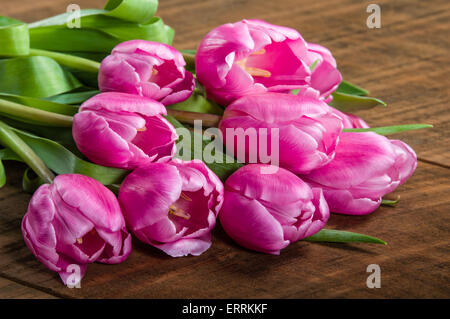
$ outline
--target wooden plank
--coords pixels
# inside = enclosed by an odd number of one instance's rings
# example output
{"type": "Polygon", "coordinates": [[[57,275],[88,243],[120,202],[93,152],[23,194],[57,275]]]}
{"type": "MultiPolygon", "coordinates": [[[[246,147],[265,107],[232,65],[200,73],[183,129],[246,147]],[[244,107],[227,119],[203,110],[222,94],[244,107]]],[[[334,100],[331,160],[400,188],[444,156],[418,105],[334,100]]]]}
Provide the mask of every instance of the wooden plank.
{"type": "Polygon", "coordinates": [[[56,297],[36,289],[26,286],[20,284],[0,277],[0,299],[55,299],[56,297]]]}
{"type": "Polygon", "coordinates": [[[366,233],[387,240],[388,246],[361,244],[322,244],[301,242],[291,245],[278,256],[270,256],[241,249],[230,240],[219,227],[213,231],[213,247],[200,257],[171,258],[153,248],[134,241],[134,250],[129,259],[119,265],[90,264],[80,289],[70,289],[63,286],[57,275],[49,271],[34,258],[23,242],[20,230],[20,220],[26,208],[28,196],[20,193],[17,176],[11,176],[11,182],[1,192],[0,204],[2,208],[0,224],[0,275],[18,279],[43,288],[58,296],[104,298],[227,298],[250,297],[260,298],[361,297],[400,298],[423,297],[450,297],[449,276],[450,257],[449,252],[448,209],[450,205],[450,170],[425,163],[419,163],[419,167],[414,176],[392,196],[401,195],[402,200],[395,208],[383,207],[370,215],[362,217],[333,215],[327,227],[366,233]],[[379,264],[382,272],[382,289],[368,289],[366,285],[366,267],[370,264],[379,264]]]}
{"type": "MultiPolygon", "coordinates": [[[[21,191],[21,165],[7,164],[8,185],[0,193],[0,274],[43,289],[51,294],[70,297],[95,297],[209,298],[278,297],[282,298],[315,297],[404,297],[449,298],[449,243],[448,210],[450,206],[449,169],[421,162],[415,175],[393,195],[401,194],[402,200],[396,208],[382,207],[370,216],[356,217],[333,215],[328,227],[372,234],[388,241],[389,246],[297,243],[284,250],[280,256],[268,256],[244,250],[235,245],[219,227],[215,229],[213,247],[202,256],[173,259],[134,240],[134,251],[128,260],[121,265],[111,266],[96,264],[90,265],[81,289],[70,289],[63,286],[57,276],[43,267],[26,248],[21,237],[20,223],[30,197],[21,191]],[[365,282],[367,277],[366,268],[368,264],[379,264],[382,271],[382,289],[367,289],[365,282]]],[[[444,166],[449,165],[449,141],[450,137],[448,104],[449,80],[449,1],[378,1],[382,8],[382,29],[368,30],[365,24],[367,3],[356,0],[300,2],[296,0],[264,1],[258,0],[201,1],[187,0],[161,1],[158,14],[177,31],[175,47],[187,49],[195,48],[203,36],[212,28],[220,24],[245,18],[258,18],[299,29],[308,41],[321,43],[331,49],[345,78],[370,90],[372,94],[390,103],[388,108],[359,112],[373,126],[418,122],[434,123],[436,129],[397,135],[414,147],[420,158],[444,166]]],[[[54,0],[33,1],[24,0],[18,5],[12,1],[2,5],[1,14],[32,21],[63,12],[70,1],[54,0]]],[[[103,0],[76,1],[83,8],[102,8],[103,0]]]]}

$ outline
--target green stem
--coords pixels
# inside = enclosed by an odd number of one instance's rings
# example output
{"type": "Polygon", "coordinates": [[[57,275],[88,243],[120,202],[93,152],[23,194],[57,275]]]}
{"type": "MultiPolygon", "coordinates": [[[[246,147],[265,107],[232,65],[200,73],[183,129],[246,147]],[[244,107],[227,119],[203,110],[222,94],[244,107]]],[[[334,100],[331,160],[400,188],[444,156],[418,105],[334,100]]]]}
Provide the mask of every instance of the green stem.
{"type": "Polygon", "coordinates": [[[54,175],[48,168],[44,163],[28,145],[7,125],[2,121],[0,121],[0,142],[6,147],[10,149],[16,153],[33,171],[47,183],[51,183],[54,179],[54,175]]]}
{"type": "Polygon", "coordinates": [[[53,59],[60,64],[78,70],[96,73],[98,72],[100,67],[100,63],[87,59],[72,55],[50,51],[30,48],[29,56],[44,56],[49,57],[53,59]]]}
{"type": "Polygon", "coordinates": [[[73,118],[70,116],[60,114],[37,109],[24,105],[9,101],[8,100],[0,99],[0,112],[6,116],[13,116],[15,120],[16,118],[37,122],[48,126],[61,127],[71,127],[72,125],[73,118]]]}

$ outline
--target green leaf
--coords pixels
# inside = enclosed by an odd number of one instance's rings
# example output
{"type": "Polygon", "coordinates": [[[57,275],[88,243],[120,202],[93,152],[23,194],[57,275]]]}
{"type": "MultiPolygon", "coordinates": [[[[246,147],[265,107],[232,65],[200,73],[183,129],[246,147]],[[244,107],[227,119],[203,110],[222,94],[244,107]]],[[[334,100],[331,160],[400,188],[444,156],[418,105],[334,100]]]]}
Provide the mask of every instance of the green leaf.
{"type": "Polygon", "coordinates": [[[6,176],[4,167],[2,162],[0,158],[0,188],[4,186],[6,182],[6,176]]]}
{"type": "Polygon", "coordinates": [[[417,130],[427,128],[432,128],[433,126],[434,125],[424,124],[408,124],[404,125],[391,126],[379,127],[364,128],[346,129],[342,130],[345,132],[374,132],[381,135],[387,135],[404,132],[405,131],[417,130]]]}
{"type": "Polygon", "coordinates": [[[64,26],[54,26],[42,27],[30,29],[30,37],[31,47],[44,50],[69,52],[74,51],[80,52],[109,53],[118,44],[125,41],[135,39],[141,39],[159,42],[167,44],[171,44],[173,37],[173,30],[169,27],[165,25],[161,18],[155,17],[146,24],[135,24],[109,17],[103,16],[90,16],[81,19],[82,28],[78,28],[70,29],[64,26]]]}
{"type": "Polygon", "coordinates": [[[24,173],[22,180],[22,187],[25,192],[31,194],[35,192],[37,188],[43,184],[45,184],[45,181],[34,173],[31,169],[27,168],[24,173]]]}
{"type": "Polygon", "coordinates": [[[342,81],[336,91],[336,92],[345,94],[361,96],[367,96],[369,93],[370,92],[358,86],[346,81],[342,81]]]}
{"type": "MultiPolygon", "coordinates": [[[[28,24],[29,29],[32,29],[42,27],[61,25],[66,25],[68,21],[70,21],[72,14],[71,12],[66,12],[61,14],[47,18],[34,22],[28,24]]],[[[106,10],[98,9],[83,9],[79,11],[80,17],[86,17],[84,16],[103,14],[107,12],[106,10]]]]}
{"type": "Polygon", "coordinates": [[[144,23],[153,17],[156,12],[158,5],[158,0],[109,0],[105,6],[104,10],[108,11],[106,15],[133,22],[140,23],[144,23]]]}
{"type": "Polygon", "coordinates": [[[72,19],[70,13],[66,13],[37,22],[29,24],[30,42],[32,48],[55,51],[76,52],[109,53],[115,45],[128,40],[141,39],[171,44],[175,32],[159,18],[154,16],[158,2],[154,0],[110,0],[106,5],[104,10],[97,10],[89,9],[80,11],[80,28],[67,28],[65,24],[72,19]]]}
{"type": "Polygon", "coordinates": [[[26,24],[18,20],[6,17],[0,16],[0,56],[25,56],[29,54],[29,37],[28,28],[26,24]]]}
{"type": "Polygon", "coordinates": [[[81,104],[88,99],[100,93],[100,91],[96,90],[91,90],[93,91],[89,91],[70,93],[66,93],[50,97],[44,98],[45,100],[57,103],[66,104],[81,104]]]}
{"type": "Polygon", "coordinates": [[[386,103],[376,98],[371,97],[367,97],[342,93],[336,92],[332,93],[333,99],[329,104],[334,107],[344,112],[348,112],[352,113],[358,110],[370,109],[376,106],[386,106],[386,103]]]}
{"type": "Polygon", "coordinates": [[[381,205],[388,206],[395,206],[400,200],[400,196],[398,196],[397,199],[394,200],[382,199],[381,205]]]}
{"type": "Polygon", "coordinates": [[[370,236],[362,234],[345,231],[327,229],[323,229],[316,234],[311,236],[304,239],[305,241],[316,242],[330,242],[349,243],[353,242],[381,244],[386,245],[387,243],[380,239],[370,236]]]}
{"type": "Polygon", "coordinates": [[[174,104],[167,106],[167,108],[176,110],[193,112],[202,113],[212,114],[223,115],[224,109],[214,102],[209,100],[202,95],[196,92],[194,92],[188,99],[182,102],[174,104]]]}
{"type": "Polygon", "coordinates": [[[80,174],[92,177],[93,178],[106,185],[120,183],[129,172],[125,170],[101,166],[81,159],[61,145],[51,140],[39,137],[17,129],[13,129],[16,134],[34,151],[51,170],[58,174],[80,174]]]}
{"type": "Polygon", "coordinates": [[[5,149],[0,149],[0,188],[4,186],[6,182],[6,176],[5,171],[2,160],[7,160],[22,161],[22,159],[15,153],[9,149],[7,148],[3,148],[5,149]]]}
{"type": "Polygon", "coordinates": [[[47,183],[51,183],[54,177],[52,172],[48,168],[42,160],[26,142],[18,135],[16,130],[10,127],[6,124],[0,120],[0,142],[6,147],[10,149],[15,153],[39,176],[47,183]]]}
{"type": "Polygon", "coordinates": [[[196,53],[196,50],[194,49],[183,49],[178,51],[182,52],[180,53],[194,55],[195,57],[196,53]]]}
{"type": "Polygon", "coordinates": [[[309,66],[311,72],[314,71],[314,70],[316,66],[319,61],[319,59],[315,60],[310,66],[310,68],[309,66]]]}
{"type": "Polygon", "coordinates": [[[46,125],[38,125],[34,123],[31,124],[5,117],[0,115],[0,120],[13,127],[18,129],[23,130],[42,137],[50,139],[68,148],[73,152],[78,152],[74,141],[72,135],[72,127],[50,127],[46,125]]]}
{"type": "Polygon", "coordinates": [[[0,150],[0,159],[3,160],[10,160],[22,162],[24,161],[14,152],[10,149],[8,148],[4,148],[0,150]]]}
{"type": "Polygon", "coordinates": [[[71,74],[65,70],[56,62],[51,58],[39,56],[33,56],[31,57],[20,57],[0,60],[0,92],[16,95],[41,98],[55,95],[71,91],[81,86],[81,83],[71,74]]]}

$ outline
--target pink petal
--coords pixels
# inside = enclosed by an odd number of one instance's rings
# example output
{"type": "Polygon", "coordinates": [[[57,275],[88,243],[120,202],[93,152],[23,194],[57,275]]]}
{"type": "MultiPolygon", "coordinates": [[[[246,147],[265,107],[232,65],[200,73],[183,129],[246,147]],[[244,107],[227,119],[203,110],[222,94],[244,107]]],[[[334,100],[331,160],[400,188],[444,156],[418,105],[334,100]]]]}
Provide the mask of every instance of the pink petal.
{"type": "Polygon", "coordinates": [[[287,246],[290,242],[283,239],[283,230],[280,224],[257,200],[253,200],[234,192],[225,191],[225,200],[221,212],[219,216],[221,224],[227,234],[240,245],[253,250],[274,254],[279,254],[280,250],[287,246]]]}

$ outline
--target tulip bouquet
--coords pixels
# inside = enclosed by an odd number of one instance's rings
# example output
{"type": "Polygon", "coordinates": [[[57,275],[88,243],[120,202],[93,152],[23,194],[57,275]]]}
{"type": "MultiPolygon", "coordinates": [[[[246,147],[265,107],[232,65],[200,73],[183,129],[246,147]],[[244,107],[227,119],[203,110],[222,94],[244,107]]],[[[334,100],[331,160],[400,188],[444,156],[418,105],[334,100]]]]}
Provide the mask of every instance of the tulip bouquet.
{"type": "MultiPolygon", "coordinates": [[[[369,96],[367,91],[342,79],[333,55],[324,46],[306,42],[298,31],[259,20],[245,20],[220,26],[210,31],[195,50],[180,51],[170,47],[174,31],[155,16],[157,0],[109,0],[104,10],[83,10],[79,12],[80,28],[67,28],[68,13],[29,24],[0,16],[0,141],[4,148],[0,150],[0,160],[20,160],[27,165],[23,179],[23,189],[33,194],[21,225],[26,245],[45,266],[58,273],[66,284],[72,279],[73,264],[78,266],[82,277],[88,264],[94,262],[113,264],[123,262],[131,252],[133,237],[174,257],[202,254],[211,247],[211,233],[218,218],[226,233],[240,246],[264,253],[277,254],[289,244],[300,241],[385,243],[379,239],[361,234],[324,228],[332,213],[351,215],[372,214],[381,204],[394,205],[397,201],[382,199],[411,177],[417,165],[416,153],[402,141],[388,139],[385,135],[402,131],[424,128],[429,125],[413,124],[372,128],[351,112],[386,104],[369,96]]],[[[0,161],[0,185],[5,185],[5,170],[0,161]]]]}

